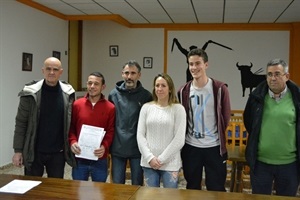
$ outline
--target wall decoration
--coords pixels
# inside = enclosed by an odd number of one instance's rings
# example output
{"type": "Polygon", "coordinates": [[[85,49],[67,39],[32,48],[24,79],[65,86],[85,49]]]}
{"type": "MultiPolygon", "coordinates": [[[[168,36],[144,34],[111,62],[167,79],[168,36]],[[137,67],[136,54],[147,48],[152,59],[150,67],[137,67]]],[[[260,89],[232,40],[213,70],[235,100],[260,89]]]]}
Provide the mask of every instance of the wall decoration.
{"type": "Polygon", "coordinates": [[[258,82],[266,78],[266,66],[270,59],[280,58],[288,62],[290,49],[289,43],[290,39],[290,31],[266,31],[243,30],[237,31],[199,31],[195,30],[189,31],[176,31],[168,30],[166,71],[172,78],[176,88],[179,88],[187,82],[187,73],[188,64],[186,55],[181,51],[180,46],[188,51],[191,50],[188,48],[196,46],[205,50],[208,55],[208,65],[206,69],[206,74],[214,79],[219,80],[227,84],[230,96],[231,110],[244,110],[250,91],[255,89],[258,82]],[[269,50],[272,45],[272,51],[269,50]]]}
{"type": "Polygon", "coordinates": [[[110,45],[109,48],[110,57],[118,57],[119,53],[119,50],[117,45],[110,45]]]}
{"type": "Polygon", "coordinates": [[[52,56],[60,60],[61,56],[61,52],[57,51],[53,51],[52,54],[52,56]]]}
{"type": "Polygon", "coordinates": [[[153,58],[151,57],[144,57],[143,60],[143,68],[152,68],[153,62],[153,58]]]}
{"type": "Polygon", "coordinates": [[[32,71],[32,64],[33,58],[33,54],[29,53],[23,53],[22,58],[22,71],[32,71]]]}
{"type": "Polygon", "coordinates": [[[236,65],[238,69],[239,70],[240,70],[241,77],[242,91],[242,97],[244,97],[246,88],[249,88],[249,92],[251,93],[253,88],[257,88],[255,87],[261,82],[265,80],[266,80],[266,74],[260,74],[260,72],[264,71],[263,68],[261,68],[255,72],[254,73],[250,70],[253,66],[252,62],[250,62],[250,65],[240,64],[237,61],[236,65]]]}
{"type": "MultiPolygon", "coordinates": [[[[174,38],[173,41],[171,49],[171,52],[173,52],[174,47],[175,43],[181,53],[186,57],[187,62],[188,66],[186,72],[186,82],[192,80],[192,76],[189,70],[188,57],[188,53],[193,49],[200,48],[195,45],[190,46],[188,50],[182,47],[182,46],[179,42],[177,38],[174,38]]],[[[210,44],[214,44],[230,50],[234,50],[233,49],[229,47],[219,43],[215,42],[211,40],[208,40],[202,47],[201,49],[206,50],[207,46],[210,44]]]]}

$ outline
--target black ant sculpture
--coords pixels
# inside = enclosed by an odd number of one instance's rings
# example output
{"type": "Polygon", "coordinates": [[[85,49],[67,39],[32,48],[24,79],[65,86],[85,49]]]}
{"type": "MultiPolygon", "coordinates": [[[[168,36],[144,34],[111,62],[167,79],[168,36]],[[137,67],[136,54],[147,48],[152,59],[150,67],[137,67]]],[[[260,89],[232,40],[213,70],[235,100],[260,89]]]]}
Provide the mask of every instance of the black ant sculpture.
{"type": "MultiPolygon", "coordinates": [[[[188,57],[187,56],[190,50],[191,51],[193,49],[197,48],[197,46],[193,45],[189,47],[189,51],[186,49],[182,47],[177,38],[174,38],[173,41],[171,49],[171,52],[173,52],[174,46],[174,44],[176,44],[178,48],[181,52],[181,53],[185,55],[187,60],[188,66],[187,70],[186,71],[186,82],[190,81],[191,79],[192,81],[192,77],[190,72],[189,69],[188,57]]],[[[207,41],[203,46],[202,49],[205,50],[207,48],[208,44],[212,43],[228,49],[230,50],[234,50],[231,48],[226,46],[219,43],[215,42],[211,40],[207,41]]]]}

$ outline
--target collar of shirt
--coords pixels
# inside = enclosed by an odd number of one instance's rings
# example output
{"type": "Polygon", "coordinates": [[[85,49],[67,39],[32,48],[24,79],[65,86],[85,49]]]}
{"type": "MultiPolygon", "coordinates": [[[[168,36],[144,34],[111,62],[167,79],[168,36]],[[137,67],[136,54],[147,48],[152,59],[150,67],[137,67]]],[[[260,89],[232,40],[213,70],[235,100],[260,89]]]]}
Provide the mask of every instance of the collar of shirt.
{"type": "Polygon", "coordinates": [[[275,95],[270,89],[268,90],[269,96],[273,99],[277,101],[280,101],[286,94],[288,89],[286,85],[285,88],[281,93],[280,93],[278,97],[275,97],[275,95]]]}

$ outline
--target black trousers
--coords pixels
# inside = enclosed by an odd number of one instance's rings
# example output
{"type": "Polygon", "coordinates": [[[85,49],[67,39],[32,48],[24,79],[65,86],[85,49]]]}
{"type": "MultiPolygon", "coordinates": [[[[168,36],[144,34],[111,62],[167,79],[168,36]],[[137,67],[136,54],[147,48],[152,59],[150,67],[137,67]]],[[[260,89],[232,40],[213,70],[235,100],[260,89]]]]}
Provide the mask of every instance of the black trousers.
{"type": "Polygon", "coordinates": [[[203,168],[205,172],[205,183],[207,190],[214,191],[225,191],[225,185],[227,173],[227,169],[226,162],[227,157],[226,155],[222,157],[220,154],[220,146],[213,147],[209,148],[199,148],[192,146],[188,144],[185,144],[182,150],[181,154],[183,165],[183,173],[187,183],[186,189],[197,189],[201,190],[201,184],[202,180],[203,168]]]}
{"type": "Polygon", "coordinates": [[[276,195],[285,196],[296,196],[298,189],[300,178],[300,173],[299,166],[298,162],[294,162],[289,164],[278,165],[274,165],[268,164],[258,161],[257,160],[254,171],[250,171],[250,179],[252,187],[252,193],[255,194],[268,194],[268,195],[272,194],[273,186],[275,191],[276,191],[276,195]]]}
{"type": "Polygon", "coordinates": [[[25,168],[25,175],[32,176],[43,176],[45,168],[48,177],[57,178],[63,178],[64,174],[65,160],[64,156],[64,152],[62,151],[63,152],[53,153],[45,153],[35,152],[35,158],[30,170],[25,168]]]}

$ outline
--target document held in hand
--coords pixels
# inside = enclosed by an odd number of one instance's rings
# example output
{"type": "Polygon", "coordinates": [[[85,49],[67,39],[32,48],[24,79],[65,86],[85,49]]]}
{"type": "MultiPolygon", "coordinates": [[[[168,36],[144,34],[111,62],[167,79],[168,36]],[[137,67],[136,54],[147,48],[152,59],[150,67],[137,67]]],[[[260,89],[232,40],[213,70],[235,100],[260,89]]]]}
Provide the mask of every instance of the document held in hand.
{"type": "Polygon", "coordinates": [[[94,155],[94,150],[100,148],[100,145],[104,137],[105,133],[104,128],[87,125],[82,125],[82,126],[79,137],[78,144],[80,146],[81,152],[79,155],[75,155],[76,157],[81,158],[92,160],[98,160],[98,157],[94,155]]]}

